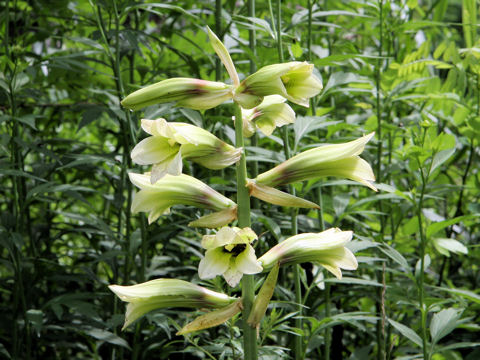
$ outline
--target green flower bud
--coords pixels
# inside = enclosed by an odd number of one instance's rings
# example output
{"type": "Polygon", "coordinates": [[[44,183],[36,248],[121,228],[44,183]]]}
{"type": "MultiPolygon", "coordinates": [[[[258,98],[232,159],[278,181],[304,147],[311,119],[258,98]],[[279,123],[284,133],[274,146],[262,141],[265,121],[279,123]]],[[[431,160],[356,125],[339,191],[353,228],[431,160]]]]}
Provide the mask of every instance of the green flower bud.
{"type": "Polygon", "coordinates": [[[318,205],[312,202],[281,191],[277,189],[265,185],[259,184],[251,180],[247,180],[246,186],[249,190],[249,194],[266,202],[277,205],[282,206],[321,209],[318,205]]]}
{"type": "Polygon", "coordinates": [[[216,53],[225,67],[227,71],[235,86],[239,86],[239,78],[237,72],[230,55],[228,51],[224,45],[216,35],[207,25],[207,30],[210,42],[216,53]]]}
{"type": "Polygon", "coordinates": [[[151,223],[157,219],[161,215],[169,213],[170,207],[174,205],[187,205],[219,211],[227,209],[236,209],[236,204],[196,178],[183,174],[176,176],[166,175],[154,184],[151,184],[149,174],[144,174],[128,173],[132,183],[141,189],[134,197],[132,203],[132,212],[149,212],[148,222],[151,223]]]}
{"type": "Polygon", "coordinates": [[[148,165],[153,164],[151,175],[151,180],[152,184],[160,179],[167,174],[174,175],[180,175],[182,170],[182,158],[191,160],[210,169],[216,170],[224,168],[236,162],[240,159],[242,149],[237,149],[219,139],[209,132],[199,127],[190,124],[173,122],[169,123],[161,118],[156,120],[152,120],[142,119],[142,128],[152,136],[145,139],[136,145],[131,154],[132,161],[141,165],[148,165]]]}
{"type": "Polygon", "coordinates": [[[243,132],[244,136],[248,137],[252,136],[257,128],[265,135],[267,136],[271,135],[276,127],[280,127],[287,124],[293,123],[295,120],[295,113],[289,105],[285,103],[286,99],[278,95],[273,95],[269,96],[266,96],[261,104],[250,110],[242,108],[243,128],[243,132]]]}
{"type": "Polygon", "coordinates": [[[288,62],[288,63],[269,65],[262,68],[242,81],[235,91],[234,100],[247,109],[251,109],[259,104],[264,96],[277,94],[282,96],[292,102],[303,106],[308,107],[310,98],[316,96],[323,88],[321,80],[312,74],[314,65],[303,62],[288,62]]]}
{"type": "Polygon", "coordinates": [[[241,298],[227,306],[217,310],[212,311],[208,313],[198,317],[193,321],[184,326],[181,330],[176,333],[176,335],[182,335],[220,325],[239,313],[243,307],[241,298]]]}
{"type": "Polygon", "coordinates": [[[232,92],[233,86],[218,82],[214,82],[205,80],[188,78],[171,78],[143,88],[134,92],[126,97],[121,103],[126,109],[137,110],[151,105],[163,103],[175,102],[177,106],[199,110],[203,110],[213,108],[226,101],[232,98],[232,92]]]}
{"type": "Polygon", "coordinates": [[[158,279],[131,286],[110,285],[109,288],[113,292],[124,302],[128,302],[123,330],[139,318],[151,311],[162,308],[171,307],[204,308],[204,307],[213,308],[223,307],[235,301],[236,299],[223,294],[212,291],[192,283],[176,279],[158,279]]]}
{"type": "Polygon", "coordinates": [[[338,278],[341,278],[342,274],[340,269],[353,270],[357,269],[358,265],[356,258],[351,251],[344,246],[352,237],[352,231],[342,231],[337,228],[332,228],[320,233],[307,233],[301,234],[291,237],[276,245],[258,259],[265,271],[271,268],[278,262],[281,265],[297,264],[307,262],[319,263],[338,278]]]}
{"type": "Polygon", "coordinates": [[[261,184],[273,187],[300,181],[329,176],[333,176],[351,179],[360,183],[376,191],[377,189],[369,182],[376,180],[371,167],[365,160],[358,156],[364,149],[366,143],[373,137],[374,133],[372,133],[356,140],[347,143],[327,145],[315,148],[301,153],[291,158],[272,169],[257,176],[255,180],[257,184],[261,184]]]}
{"type": "Polygon", "coordinates": [[[261,320],[265,314],[269,303],[273,295],[274,291],[277,281],[279,270],[279,263],[276,263],[273,267],[266,279],[254,301],[250,314],[248,318],[247,322],[250,326],[254,328],[258,328],[261,320]]]}

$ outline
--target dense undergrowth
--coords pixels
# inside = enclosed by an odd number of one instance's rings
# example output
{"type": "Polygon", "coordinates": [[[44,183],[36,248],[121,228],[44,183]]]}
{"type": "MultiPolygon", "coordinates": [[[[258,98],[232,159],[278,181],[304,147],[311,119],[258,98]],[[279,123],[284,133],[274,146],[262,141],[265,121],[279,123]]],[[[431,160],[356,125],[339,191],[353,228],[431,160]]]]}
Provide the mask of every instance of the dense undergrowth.
{"type": "MultiPolygon", "coordinates": [[[[319,231],[333,226],[355,231],[352,246],[360,266],[339,280],[309,264],[301,269],[302,328],[295,327],[298,310],[291,270],[281,269],[276,292],[259,332],[259,357],[265,359],[294,358],[293,345],[300,337],[305,359],[479,359],[480,301],[479,286],[480,182],[480,45],[476,1],[290,1],[276,2],[258,1],[253,9],[247,2],[223,1],[138,2],[130,1],[1,1],[2,45],[0,92],[0,357],[18,359],[128,358],[139,359],[242,359],[240,318],[219,327],[184,337],[174,333],[195,315],[175,309],[154,312],[122,333],[125,306],[108,291],[107,284],[133,284],[160,277],[185,279],[221,292],[223,278],[201,281],[197,273],[203,231],[186,225],[204,213],[190,207],[174,207],[171,213],[148,226],[145,214],[133,214],[130,210],[134,188],[127,178],[130,170],[142,170],[129,159],[133,146],[146,136],[140,129],[140,118],[188,122],[206,129],[228,142],[235,144],[231,103],[202,112],[165,104],[150,106],[140,113],[122,109],[119,101],[138,88],[173,76],[229,81],[208,41],[207,24],[224,41],[242,78],[262,66],[283,61],[308,61],[314,64],[325,87],[308,109],[292,105],[298,115],[288,134],[292,154],[323,144],[345,142],[375,130],[375,136],[362,155],[375,170],[377,193],[346,180],[328,178],[295,186],[297,195],[321,204],[322,211],[302,209],[297,213],[299,232],[319,231]]],[[[252,227],[262,238],[256,253],[261,253],[291,234],[292,210],[252,200],[252,227]]],[[[246,144],[250,174],[261,172],[284,160],[282,128],[269,137],[259,133],[246,144]]],[[[216,172],[185,162],[184,170],[229,197],[235,195],[235,166],[216,172]]]]}

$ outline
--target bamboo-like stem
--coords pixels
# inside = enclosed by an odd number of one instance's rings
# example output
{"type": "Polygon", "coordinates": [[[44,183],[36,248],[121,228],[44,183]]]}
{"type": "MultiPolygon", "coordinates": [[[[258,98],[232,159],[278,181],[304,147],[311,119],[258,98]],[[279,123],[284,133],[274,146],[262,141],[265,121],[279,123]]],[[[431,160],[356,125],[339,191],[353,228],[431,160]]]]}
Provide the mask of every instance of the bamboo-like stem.
{"type": "MultiPolygon", "coordinates": [[[[432,161],[430,161],[429,167],[426,171],[420,166],[419,170],[421,177],[421,189],[419,198],[417,204],[417,216],[419,225],[420,247],[420,271],[417,283],[419,299],[419,304],[421,315],[421,334],[422,340],[423,360],[429,360],[430,356],[428,346],[427,321],[428,310],[426,309],[425,302],[425,291],[424,287],[425,279],[425,260],[427,240],[424,230],[423,223],[423,217],[424,197],[429,175],[431,173],[432,161]]],[[[422,143],[424,147],[426,130],[425,129],[422,143]]],[[[421,164],[420,160],[417,155],[417,163],[421,164]]],[[[436,154],[432,154],[432,160],[435,155],[436,154]]]]}
{"type": "MultiPolygon", "coordinates": [[[[131,167],[131,159],[129,155],[135,137],[132,125],[131,116],[129,111],[125,111],[125,121],[120,120],[120,127],[122,155],[122,161],[118,193],[122,196],[126,190],[127,194],[127,203],[123,213],[121,208],[118,214],[117,228],[117,232],[124,246],[125,258],[123,273],[123,281],[126,285],[130,279],[131,255],[129,249],[130,245],[131,225],[132,184],[127,179],[127,169],[131,167]]],[[[105,44],[104,48],[110,64],[114,76],[118,100],[121,101],[125,95],[120,66],[120,40],[119,36],[120,26],[120,20],[116,0],[113,1],[115,34],[114,52],[112,52],[107,34],[107,30],[103,22],[100,6],[95,6],[91,0],[90,3],[94,11],[98,29],[105,44]]],[[[116,314],[118,300],[115,296],[113,310],[116,314]]],[[[111,354],[112,359],[116,359],[116,351],[114,347],[111,354]]],[[[117,334],[117,329],[115,328],[113,333],[117,334]]],[[[120,350],[120,358],[124,350],[120,350]]],[[[135,342],[132,347],[136,348],[135,342]]],[[[118,272],[114,270],[114,275],[118,272]]],[[[119,280],[114,279],[115,283],[119,280]]]]}
{"type": "MultiPolygon", "coordinates": [[[[250,74],[253,74],[257,69],[255,61],[256,57],[256,38],[255,29],[251,28],[249,31],[249,48],[251,52],[253,58],[250,58],[249,62],[249,66],[250,74]]],[[[248,0],[248,17],[255,17],[255,0],[248,0]]],[[[252,178],[255,178],[258,174],[258,161],[256,160],[251,162],[251,168],[250,166],[251,174],[252,178]]],[[[258,137],[255,132],[251,138],[251,146],[256,147],[258,143],[258,137]]],[[[252,198],[253,208],[259,208],[259,202],[257,198],[252,198]]]]}
{"type": "MultiPolygon", "coordinates": [[[[246,159],[246,154],[244,146],[243,127],[241,109],[239,105],[234,103],[235,114],[235,131],[236,147],[244,149],[241,157],[237,164],[237,206],[238,226],[242,228],[251,226],[250,213],[250,198],[248,190],[245,185],[247,180],[246,159]]],[[[250,314],[255,294],[254,291],[254,275],[244,275],[242,279],[242,293],[243,309],[242,313],[243,323],[244,360],[256,360],[258,356],[257,353],[257,346],[256,329],[251,327],[246,321],[250,314]]]]}
{"type": "Polygon", "coordinates": [[[422,187],[418,204],[417,209],[417,215],[419,224],[420,240],[420,272],[418,281],[419,301],[419,305],[421,313],[421,327],[422,341],[423,359],[428,360],[429,358],[428,348],[427,331],[427,315],[428,313],[425,307],[424,296],[425,298],[424,285],[425,255],[426,240],[423,228],[423,218],[422,213],[424,196],[426,184],[426,178],[425,180],[422,173],[422,187]]]}
{"type": "MultiPolygon", "coordinates": [[[[383,0],[378,0],[379,12],[379,38],[378,57],[375,68],[376,76],[375,75],[376,89],[376,104],[377,126],[377,135],[378,139],[377,148],[376,175],[378,183],[383,182],[381,164],[383,149],[382,126],[382,113],[381,94],[381,77],[383,45],[383,25],[384,21],[383,16],[383,0]]],[[[380,319],[376,325],[377,357],[378,360],[384,360],[386,355],[386,345],[384,332],[385,316],[383,296],[384,296],[384,289],[380,287],[377,291],[376,311],[380,315],[380,319]]],[[[383,215],[384,211],[383,207],[383,203],[380,199],[378,202],[378,207],[380,214],[380,242],[384,243],[385,235],[385,219],[383,215]]],[[[385,274],[377,272],[377,281],[383,283],[384,275],[385,274]]]]}

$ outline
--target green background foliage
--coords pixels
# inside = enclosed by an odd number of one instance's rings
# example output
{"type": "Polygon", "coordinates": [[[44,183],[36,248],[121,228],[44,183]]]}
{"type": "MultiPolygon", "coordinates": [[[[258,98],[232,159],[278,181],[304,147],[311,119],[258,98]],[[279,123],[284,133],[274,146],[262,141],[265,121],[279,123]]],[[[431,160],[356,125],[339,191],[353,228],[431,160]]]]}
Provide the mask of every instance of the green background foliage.
{"type": "MultiPolygon", "coordinates": [[[[120,99],[138,88],[173,76],[229,81],[207,40],[206,25],[211,26],[229,50],[242,79],[255,68],[278,62],[276,4],[257,0],[254,18],[248,14],[246,2],[180,1],[161,2],[133,1],[3,0],[1,4],[0,149],[0,358],[72,359],[76,358],[241,359],[240,320],[234,319],[217,328],[184,337],[173,334],[197,314],[177,309],[156,311],[121,333],[125,306],[108,291],[107,284],[132,284],[160,277],[185,279],[221,292],[225,280],[200,281],[197,274],[202,231],[186,227],[188,222],[202,214],[200,210],[180,206],[148,227],[144,214],[134,215],[129,211],[134,190],[127,177],[128,170],[144,170],[131,164],[130,151],[145,135],[139,128],[140,118],[190,122],[233,144],[232,103],[201,112],[162,104],[134,113],[121,109],[120,99]],[[256,48],[249,47],[249,30],[255,30],[256,48]]],[[[296,185],[297,195],[322,204],[322,211],[300,209],[298,216],[299,232],[312,232],[335,226],[356,233],[351,246],[359,261],[359,268],[338,281],[320,269],[306,264],[301,272],[303,315],[302,328],[295,328],[296,306],[291,271],[282,267],[272,303],[261,325],[259,353],[262,359],[290,359],[295,338],[301,337],[306,359],[416,359],[425,357],[437,360],[479,359],[480,299],[479,243],[480,44],[477,15],[479,3],[473,0],[343,1],[281,1],[281,37],[284,61],[311,61],[324,81],[324,89],[309,109],[294,106],[298,120],[288,128],[292,154],[323,144],[348,141],[374,130],[377,134],[362,156],[374,166],[379,193],[346,181],[332,178],[296,185]]],[[[292,210],[253,201],[252,228],[262,237],[255,250],[259,255],[290,234],[292,210]]],[[[261,172],[284,160],[282,138],[278,129],[270,138],[260,135],[247,144],[249,173],[261,172]]],[[[235,194],[235,167],[213,172],[185,162],[184,172],[199,178],[227,196],[235,194]]]]}

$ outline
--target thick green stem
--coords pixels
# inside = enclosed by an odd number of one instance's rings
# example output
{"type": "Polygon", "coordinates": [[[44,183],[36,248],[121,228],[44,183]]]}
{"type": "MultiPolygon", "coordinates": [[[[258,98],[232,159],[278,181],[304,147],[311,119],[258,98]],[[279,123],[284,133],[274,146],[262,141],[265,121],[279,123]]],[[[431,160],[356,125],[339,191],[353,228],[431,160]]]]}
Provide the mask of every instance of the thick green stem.
{"type": "MultiPolygon", "coordinates": [[[[255,284],[253,275],[244,275],[242,281],[242,289],[243,309],[242,313],[243,323],[244,360],[256,360],[258,356],[257,351],[256,329],[251,327],[246,321],[250,314],[255,294],[254,289],[255,284]]],[[[251,226],[250,215],[250,198],[248,190],[245,185],[247,177],[246,162],[246,154],[245,148],[237,165],[237,206],[238,226],[242,228],[251,226]]],[[[236,148],[244,147],[244,142],[241,109],[239,105],[235,103],[235,126],[236,148]]]]}

